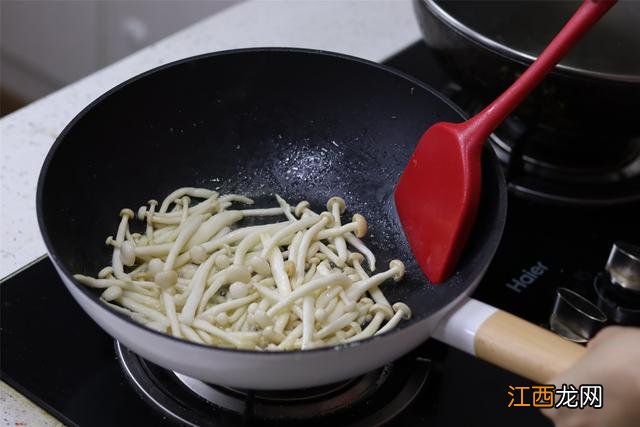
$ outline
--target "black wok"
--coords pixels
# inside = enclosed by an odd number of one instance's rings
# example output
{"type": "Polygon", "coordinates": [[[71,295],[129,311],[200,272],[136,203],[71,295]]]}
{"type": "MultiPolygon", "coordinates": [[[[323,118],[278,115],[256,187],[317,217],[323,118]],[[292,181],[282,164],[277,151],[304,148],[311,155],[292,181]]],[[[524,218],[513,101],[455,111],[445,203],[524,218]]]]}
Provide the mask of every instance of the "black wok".
{"type": "MultiPolygon", "coordinates": [[[[637,25],[640,18],[640,4],[636,1],[620,1],[572,50],[514,113],[529,126],[558,129],[568,135],[599,135],[601,138],[568,138],[560,144],[555,139],[545,149],[552,152],[573,154],[574,159],[584,153],[602,164],[602,153],[615,147],[616,151],[636,153],[639,149],[640,122],[636,119],[640,107],[640,41],[637,25]],[[607,123],[606,134],[602,135],[603,123],[607,123]]],[[[414,0],[415,11],[427,45],[435,50],[455,80],[481,98],[491,100],[501,93],[532,63],[555,34],[578,7],[580,1],[498,1],[476,0],[458,1],[436,0],[414,0]]]]}
{"type": "MultiPolygon", "coordinates": [[[[495,320],[496,310],[476,301],[466,302],[487,267],[500,240],[506,213],[505,182],[491,148],[484,151],[482,200],[475,228],[454,277],[439,286],[430,285],[415,263],[394,212],[392,194],[397,179],[422,132],[436,121],[460,121],[464,115],[452,103],[426,86],[394,70],[359,59],[328,53],[295,49],[250,49],[202,55],[163,66],[127,81],[94,101],[64,129],[45,160],[38,185],[37,214],[49,255],[70,292],[90,316],[111,335],[142,356],[162,366],[202,380],[247,388],[297,388],[332,382],[363,373],[401,356],[429,337],[446,314],[455,313],[452,320],[439,330],[438,337],[473,353],[477,349],[455,322],[469,318],[472,328],[478,329],[487,318],[495,320]],[[119,209],[139,206],[151,198],[159,198],[180,186],[202,186],[256,197],[258,207],[276,192],[292,202],[307,199],[319,210],[330,196],[339,195],[346,200],[349,213],[360,212],[369,220],[370,234],[365,238],[384,268],[393,257],[404,261],[408,271],[402,284],[384,286],[391,301],[403,301],[413,309],[413,317],[389,333],[351,344],[299,352],[266,353],[215,348],[187,342],[148,329],[103,305],[96,294],[73,280],[72,273],[94,274],[111,259],[103,239],[117,227],[119,209]],[[462,304],[464,309],[451,311],[462,304]]],[[[526,375],[537,376],[510,363],[500,363],[526,375]]],[[[514,317],[524,333],[534,326],[514,317]]],[[[560,370],[567,364],[552,362],[560,370]]],[[[546,340],[555,336],[542,333],[546,340]]]]}

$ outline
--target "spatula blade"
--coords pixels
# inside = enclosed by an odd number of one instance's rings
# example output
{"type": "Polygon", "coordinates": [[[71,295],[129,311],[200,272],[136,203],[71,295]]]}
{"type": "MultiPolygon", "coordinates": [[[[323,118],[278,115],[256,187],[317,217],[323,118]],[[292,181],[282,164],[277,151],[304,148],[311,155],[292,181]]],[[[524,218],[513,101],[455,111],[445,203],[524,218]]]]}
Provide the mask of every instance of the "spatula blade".
{"type": "Polygon", "coordinates": [[[420,267],[432,283],[440,283],[448,278],[453,272],[473,226],[480,198],[481,184],[481,144],[465,144],[464,134],[454,123],[438,123],[430,128],[424,133],[401,176],[395,191],[395,202],[398,214],[408,241],[420,267]]]}

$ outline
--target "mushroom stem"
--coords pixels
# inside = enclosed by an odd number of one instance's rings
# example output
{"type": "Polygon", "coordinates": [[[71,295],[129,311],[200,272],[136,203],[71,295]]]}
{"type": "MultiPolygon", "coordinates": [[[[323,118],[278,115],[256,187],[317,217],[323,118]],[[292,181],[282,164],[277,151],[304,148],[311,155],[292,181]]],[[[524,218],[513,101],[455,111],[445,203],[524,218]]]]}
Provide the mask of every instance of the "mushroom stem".
{"type": "MultiPolygon", "coordinates": [[[[281,222],[277,223],[246,227],[238,229],[218,238],[205,242],[201,244],[202,247],[208,254],[227,245],[230,245],[240,240],[241,240],[249,234],[259,231],[263,233],[271,233],[289,224],[289,222],[281,222]]],[[[176,267],[179,267],[190,262],[190,253],[184,252],[176,259],[176,267]]]]}
{"type": "Polygon", "coordinates": [[[303,319],[302,317],[303,325],[303,331],[301,349],[306,349],[310,348],[314,334],[315,328],[314,305],[315,299],[310,296],[305,296],[303,299],[303,319]]]}
{"type": "Polygon", "coordinates": [[[151,219],[155,211],[156,206],[159,205],[157,201],[152,199],[148,202],[150,207],[149,208],[148,214],[146,217],[146,227],[145,232],[147,239],[149,245],[153,244],[154,235],[154,231],[153,224],[151,219]]]}
{"type": "Polygon", "coordinates": [[[296,283],[300,284],[304,278],[305,262],[307,254],[311,241],[315,235],[327,225],[330,224],[333,219],[331,215],[327,213],[320,216],[319,220],[304,233],[300,243],[296,257],[296,271],[295,279],[296,283]]]}
{"type": "MultiPolygon", "coordinates": [[[[332,214],[334,218],[334,228],[341,226],[341,214],[344,213],[346,206],[344,199],[337,197],[331,197],[327,203],[327,208],[332,214]]],[[[345,239],[342,235],[338,235],[333,238],[333,242],[336,248],[338,254],[338,258],[343,265],[346,260],[348,255],[348,253],[345,239]]]]}
{"type": "MultiPolygon", "coordinates": [[[[280,294],[284,296],[288,295],[291,291],[291,285],[284,266],[284,259],[278,247],[274,247],[267,254],[273,278],[280,294]]],[[[262,241],[263,245],[267,245],[267,240],[266,235],[262,234],[262,241]]]]}
{"type": "MultiPolygon", "coordinates": [[[[360,254],[355,253],[351,255],[350,259],[357,273],[361,280],[365,280],[369,278],[368,274],[365,271],[362,267],[361,262],[364,257],[360,254]]],[[[382,292],[378,286],[374,286],[369,289],[369,293],[375,302],[380,305],[387,307],[390,309],[391,305],[382,292]]]]}
{"type": "Polygon", "coordinates": [[[155,321],[161,322],[161,323],[169,327],[170,323],[168,318],[156,310],[152,309],[129,298],[123,296],[116,299],[115,301],[122,306],[134,312],[139,313],[155,321]]]}
{"type": "Polygon", "coordinates": [[[302,336],[303,330],[303,326],[301,323],[288,333],[278,346],[278,349],[283,350],[287,350],[292,349],[294,344],[296,340],[302,336]]]}
{"type": "MultiPolygon", "coordinates": [[[[340,256],[335,254],[334,252],[321,242],[318,241],[313,244],[318,244],[318,247],[320,251],[321,252],[329,258],[329,260],[339,267],[343,267],[345,266],[345,262],[344,261],[340,256]]],[[[345,261],[346,259],[346,251],[345,253],[345,261]]],[[[346,250],[346,245],[345,247],[345,252],[346,250]]]]}
{"type": "Polygon", "coordinates": [[[372,288],[379,285],[388,279],[393,277],[396,281],[400,279],[404,273],[404,264],[398,260],[392,260],[390,263],[390,268],[386,271],[375,275],[367,279],[355,283],[346,290],[346,294],[349,299],[353,301],[357,300],[367,291],[372,288]]]}
{"type": "Polygon", "coordinates": [[[129,209],[123,209],[120,213],[121,219],[116,236],[112,257],[112,261],[113,273],[116,278],[121,280],[130,281],[132,280],[130,276],[124,272],[124,269],[121,257],[121,246],[124,241],[125,235],[128,228],[128,220],[134,216],[133,212],[129,209]]]}
{"type": "Polygon", "coordinates": [[[214,253],[203,263],[198,268],[191,282],[190,287],[187,291],[188,296],[186,301],[179,316],[181,322],[189,325],[192,324],[200,301],[205,291],[206,280],[213,265],[214,260],[218,253],[214,253]]]}
{"type": "Polygon", "coordinates": [[[181,338],[182,336],[180,325],[176,312],[174,301],[171,295],[166,292],[162,292],[162,299],[164,306],[165,312],[170,322],[170,326],[171,332],[174,337],[181,338]]]}
{"type": "Polygon", "coordinates": [[[202,198],[207,199],[213,196],[217,196],[217,192],[208,189],[200,188],[187,187],[183,187],[176,190],[169,194],[163,201],[159,209],[159,213],[165,213],[172,202],[186,195],[196,198],[202,198]]]}
{"type": "Polygon", "coordinates": [[[353,232],[359,237],[365,237],[368,227],[366,220],[363,216],[359,214],[355,214],[352,218],[352,222],[341,226],[324,230],[318,234],[317,239],[321,240],[343,235],[353,232]]]}
{"type": "Polygon", "coordinates": [[[179,324],[180,331],[185,337],[191,341],[201,344],[205,344],[205,342],[193,329],[188,326],[183,324],[179,324]]]}
{"type": "MultiPolygon", "coordinates": [[[[289,247],[288,261],[289,260],[295,262],[297,253],[303,233],[302,231],[298,231],[294,236],[289,247]]],[[[262,246],[265,246],[264,242],[262,246]]]]}
{"type": "Polygon", "coordinates": [[[344,290],[340,287],[334,287],[329,289],[319,296],[316,302],[316,308],[324,308],[336,297],[344,290]]]}
{"type": "Polygon", "coordinates": [[[237,202],[251,205],[255,202],[251,199],[247,197],[241,195],[233,194],[229,194],[220,197],[220,202],[237,202]]]}
{"type": "MultiPolygon", "coordinates": [[[[207,218],[207,215],[196,215],[188,218],[183,229],[179,233],[168,254],[163,269],[164,272],[172,271],[174,268],[176,259],[188,241],[207,218]]],[[[168,285],[172,286],[175,282],[168,285]]]]}
{"type": "Polygon", "coordinates": [[[277,245],[280,241],[286,237],[299,231],[307,228],[313,225],[320,220],[317,218],[307,218],[298,220],[292,223],[286,222],[287,225],[276,232],[267,243],[266,245],[263,245],[263,249],[260,255],[264,258],[273,247],[277,245]]]}
{"type": "Polygon", "coordinates": [[[313,280],[297,288],[267,311],[268,316],[272,317],[291,305],[298,300],[317,290],[331,285],[344,287],[349,286],[350,282],[348,278],[341,274],[332,274],[332,275],[313,280]]]}
{"type": "Polygon", "coordinates": [[[275,208],[255,209],[239,210],[245,217],[258,217],[269,216],[286,215],[286,211],[280,207],[275,208]]]}
{"type": "Polygon", "coordinates": [[[204,319],[210,322],[213,322],[216,316],[221,313],[241,307],[245,306],[258,299],[260,293],[253,293],[253,294],[240,298],[231,300],[224,303],[218,304],[201,313],[198,317],[200,319],[204,319]]]}
{"type": "Polygon", "coordinates": [[[192,326],[195,328],[200,329],[215,337],[219,338],[230,343],[236,347],[240,349],[251,349],[254,347],[255,343],[247,337],[242,337],[242,338],[235,336],[233,332],[227,332],[212,325],[206,321],[197,319],[193,322],[192,326]]]}
{"type": "Polygon", "coordinates": [[[372,272],[376,270],[376,260],[375,256],[371,250],[359,239],[351,233],[345,233],[344,237],[347,242],[357,250],[364,255],[368,262],[369,268],[372,272]]]}
{"type": "Polygon", "coordinates": [[[291,221],[295,221],[297,220],[293,215],[291,212],[294,210],[284,199],[277,194],[276,193],[275,197],[278,203],[282,209],[284,214],[290,222],[291,221]]]}
{"type": "MultiPolygon", "coordinates": [[[[243,238],[236,248],[233,263],[237,265],[243,264],[245,256],[249,250],[255,247],[261,240],[261,236],[263,233],[259,230],[250,234],[243,238]]],[[[263,254],[262,258],[267,258],[263,254]]]]}
{"type": "Polygon", "coordinates": [[[159,244],[146,246],[140,246],[134,248],[136,258],[153,257],[163,257],[167,255],[170,251],[173,246],[173,243],[163,243],[159,244]]]}
{"type": "Polygon", "coordinates": [[[332,334],[350,324],[358,315],[358,313],[348,312],[350,313],[345,313],[321,329],[314,335],[314,339],[322,339],[332,334]]]}
{"type": "Polygon", "coordinates": [[[284,313],[277,316],[275,323],[274,321],[274,328],[273,328],[276,333],[283,334],[287,324],[289,321],[290,316],[288,313],[284,313]]]}
{"type": "Polygon", "coordinates": [[[152,309],[160,311],[161,305],[159,301],[156,297],[149,295],[145,295],[138,293],[130,291],[123,291],[121,296],[127,297],[134,301],[138,302],[147,306],[152,309]]]}
{"type": "Polygon", "coordinates": [[[203,223],[189,240],[186,245],[187,249],[208,241],[222,229],[242,219],[243,215],[241,211],[225,211],[212,216],[203,223]]]}
{"type": "Polygon", "coordinates": [[[380,311],[376,312],[373,318],[365,328],[364,330],[346,340],[345,342],[351,342],[367,338],[375,334],[385,317],[385,314],[380,311]]]}
{"type": "Polygon", "coordinates": [[[393,306],[394,310],[396,311],[392,318],[386,323],[384,327],[377,331],[375,335],[382,334],[387,332],[395,327],[399,323],[402,318],[409,319],[411,316],[411,311],[407,305],[403,303],[395,303],[393,306]]]}
{"type": "Polygon", "coordinates": [[[92,288],[104,289],[115,286],[145,295],[153,296],[154,294],[153,290],[158,289],[154,282],[146,282],[130,281],[122,281],[122,280],[113,278],[109,279],[96,279],[91,277],[78,274],[72,276],[81,283],[92,288]]]}
{"type": "Polygon", "coordinates": [[[250,281],[251,275],[249,270],[246,266],[232,265],[216,274],[209,282],[210,284],[204,293],[200,301],[197,312],[200,313],[204,310],[209,301],[223,285],[238,282],[247,283],[250,281]]]}

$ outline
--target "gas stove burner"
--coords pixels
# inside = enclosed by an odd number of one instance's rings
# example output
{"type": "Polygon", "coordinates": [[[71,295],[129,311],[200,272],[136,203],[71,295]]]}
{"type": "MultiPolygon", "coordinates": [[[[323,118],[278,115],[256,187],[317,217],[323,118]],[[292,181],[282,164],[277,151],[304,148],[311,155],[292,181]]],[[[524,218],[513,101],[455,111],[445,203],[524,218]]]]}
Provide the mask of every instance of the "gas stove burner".
{"type": "Polygon", "coordinates": [[[339,383],[299,390],[271,391],[251,391],[210,384],[164,369],[144,360],[117,342],[114,347],[124,373],[144,400],[172,421],[184,425],[204,426],[211,425],[221,426],[232,425],[281,425],[285,423],[292,425],[318,426],[332,423],[343,426],[375,426],[387,423],[406,408],[422,390],[428,375],[430,364],[428,360],[410,355],[394,363],[359,377],[339,383]]]}
{"type": "Polygon", "coordinates": [[[514,192],[531,198],[567,204],[597,206],[623,204],[640,200],[640,138],[616,139],[610,136],[572,134],[539,126],[528,129],[518,124],[518,118],[511,118],[496,130],[492,144],[498,155],[507,168],[507,177],[510,187],[514,192]],[[589,147],[577,148],[586,138],[590,140],[589,147]]]}
{"type": "MultiPolygon", "coordinates": [[[[510,189],[516,193],[530,198],[575,205],[610,205],[633,202],[640,199],[640,136],[617,135],[612,133],[603,134],[582,129],[580,123],[568,123],[561,129],[551,127],[542,122],[532,125],[513,113],[494,133],[491,142],[498,156],[506,167],[510,189]]],[[[451,81],[441,90],[471,115],[478,113],[489,101],[473,94],[451,81]]]]}
{"type": "MultiPolygon", "coordinates": [[[[640,201],[640,137],[636,120],[607,130],[606,123],[586,123],[564,114],[562,105],[539,104],[528,102],[518,108],[493,134],[491,142],[499,158],[505,166],[511,192],[523,198],[563,205],[590,206],[611,206],[640,201]],[[545,120],[551,115],[555,120],[545,120]]],[[[420,41],[389,59],[385,63],[423,81],[450,99],[470,116],[476,114],[492,101],[496,93],[491,94],[461,86],[437,52],[420,41]]]]}

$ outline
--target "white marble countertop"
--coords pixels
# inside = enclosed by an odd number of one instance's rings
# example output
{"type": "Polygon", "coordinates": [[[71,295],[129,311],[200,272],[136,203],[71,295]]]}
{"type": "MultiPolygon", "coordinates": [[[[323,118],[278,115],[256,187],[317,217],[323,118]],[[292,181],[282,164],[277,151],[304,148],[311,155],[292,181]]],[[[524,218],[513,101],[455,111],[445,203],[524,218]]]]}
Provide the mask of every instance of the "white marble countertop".
{"type": "MultiPolygon", "coordinates": [[[[61,130],[79,111],[94,99],[115,85],[144,71],[172,61],[198,54],[236,48],[267,46],[305,47],[339,52],[377,61],[387,58],[420,38],[420,33],[413,12],[411,2],[407,0],[256,1],[242,3],[206,19],[66,87],[0,120],[0,278],[5,277],[45,253],[45,248],[38,229],[35,208],[35,190],[41,165],[50,147],[61,130]]],[[[5,384],[1,384],[0,399],[3,425],[56,425],[56,421],[5,384]]]]}

